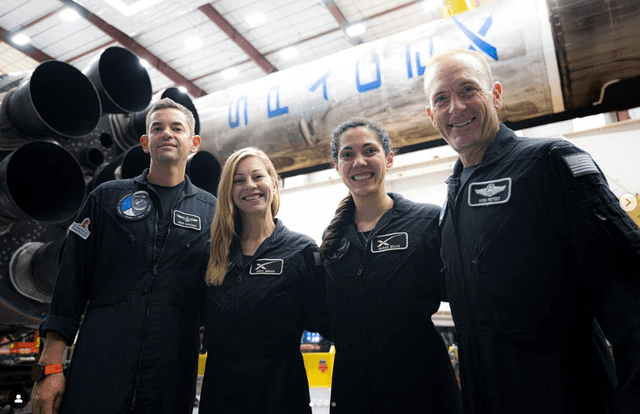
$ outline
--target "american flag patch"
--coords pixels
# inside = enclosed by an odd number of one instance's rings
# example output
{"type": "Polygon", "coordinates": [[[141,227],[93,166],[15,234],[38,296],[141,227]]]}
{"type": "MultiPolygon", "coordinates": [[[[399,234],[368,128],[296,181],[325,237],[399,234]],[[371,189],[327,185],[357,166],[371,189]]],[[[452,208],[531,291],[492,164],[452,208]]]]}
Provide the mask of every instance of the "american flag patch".
{"type": "Polygon", "coordinates": [[[599,171],[597,167],[589,155],[584,153],[582,154],[575,154],[567,155],[562,157],[565,162],[571,171],[572,175],[576,177],[592,173],[598,173],[599,171]]]}
{"type": "Polygon", "coordinates": [[[323,266],[323,260],[319,252],[315,252],[313,253],[314,255],[315,265],[318,266],[323,266]]]}

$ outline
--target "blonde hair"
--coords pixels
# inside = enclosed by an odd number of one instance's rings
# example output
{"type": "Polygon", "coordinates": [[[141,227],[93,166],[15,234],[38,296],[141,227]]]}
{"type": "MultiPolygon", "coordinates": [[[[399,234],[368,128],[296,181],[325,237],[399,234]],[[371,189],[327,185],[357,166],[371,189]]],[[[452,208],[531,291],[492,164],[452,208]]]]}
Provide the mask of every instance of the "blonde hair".
{"type": "Polygon", "coordinates": [[[255,147],[247,147],[236,151],[227,159],[223,167],[218,188],[218,200],[214,217],[211,227],[210,250],[210,255],[205,278],[207,285],[219,286],[223,282],[229,263],[229,254],[234,237],[241,237],[238,233],[242,223],[239,212],[233,201],[232,195],[234,175],[240,162],[244,159],[250,157],[256,157],[264,163],[268,174],[276,184],[275,196],[271,204],[271,213],[274,218],[279,210],[279,189],[277,172],[272,162],[263,151],[255,147]]]}

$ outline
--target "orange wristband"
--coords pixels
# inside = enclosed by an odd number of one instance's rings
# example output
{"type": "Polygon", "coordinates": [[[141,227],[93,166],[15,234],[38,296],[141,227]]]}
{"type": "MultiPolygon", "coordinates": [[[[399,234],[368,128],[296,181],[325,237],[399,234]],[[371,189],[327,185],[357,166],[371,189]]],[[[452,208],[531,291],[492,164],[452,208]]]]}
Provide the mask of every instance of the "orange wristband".
{"type": "Polygon", "coordinates": [[[63,368],[62,364],[51,364],[53,365],[49,365],[45,366],[44,374],[47,375],[63,372],[63,368]]]}

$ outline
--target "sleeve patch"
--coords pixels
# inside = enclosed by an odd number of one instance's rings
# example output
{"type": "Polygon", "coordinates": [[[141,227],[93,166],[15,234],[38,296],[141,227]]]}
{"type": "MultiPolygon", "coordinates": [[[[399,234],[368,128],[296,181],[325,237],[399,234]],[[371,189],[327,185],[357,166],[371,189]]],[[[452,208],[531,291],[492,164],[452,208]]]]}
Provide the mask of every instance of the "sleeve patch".
{"type": "Polygon", "coordinates": [[[89,218],[85,218],[82,222],[82,223],[73,222],[70,227],[69,230],[74,233],[76,234],[84,240],[85,240],[89,237],[90,233],[89,228],[90,223],[90,219],[89,218]]]}
{"type": "Polygon", "coordinates": [[[563,156],[562,158],[569,168],[573,176],[576,177],[592,173],[600,173],[597,167],[590,156],[587,154],[581,153],[583,154],[572,154],[563,156]]]}
{"type": "Polygon", "coordinates": [[[319,252],[313,252],[315,263],[316,266],[323,266],[323,260],[319,252]]]}

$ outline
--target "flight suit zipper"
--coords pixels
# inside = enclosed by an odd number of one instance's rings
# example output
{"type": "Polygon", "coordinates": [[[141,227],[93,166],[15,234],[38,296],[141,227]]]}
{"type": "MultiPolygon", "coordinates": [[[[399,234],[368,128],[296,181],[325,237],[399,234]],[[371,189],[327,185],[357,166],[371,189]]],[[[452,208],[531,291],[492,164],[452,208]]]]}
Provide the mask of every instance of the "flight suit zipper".
{"type": "MultiPolygon", "coordinates": [[[[147,329],[150,311],[152,296],[152,290],[155,278],[158,274],[158,266],[168,243],[171,232],[171,219],[173,216],[175,207],[188,196],[184,195],[173,205],[170,211],[169,224],[167,233],[164,239],[161,251],[152,268],[153,277],[145,287],[143,290],[143,295],[148,293],[142,340],[140,348],[140,352],[134,385],[133,395],[131,405],[130,407],[132,411],[135,409],[140,373],[140,369],[142,362],[145,344],[145,340],[147,335],[147,329]]],[[[154,242],[157,237],[158,233],[158,211],[156,211],[155,231],[154,242]]]]}

